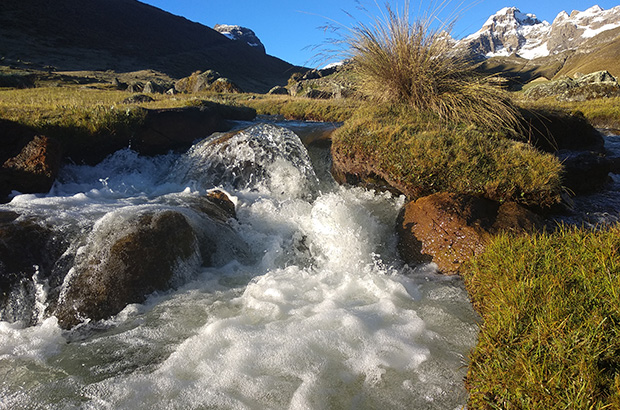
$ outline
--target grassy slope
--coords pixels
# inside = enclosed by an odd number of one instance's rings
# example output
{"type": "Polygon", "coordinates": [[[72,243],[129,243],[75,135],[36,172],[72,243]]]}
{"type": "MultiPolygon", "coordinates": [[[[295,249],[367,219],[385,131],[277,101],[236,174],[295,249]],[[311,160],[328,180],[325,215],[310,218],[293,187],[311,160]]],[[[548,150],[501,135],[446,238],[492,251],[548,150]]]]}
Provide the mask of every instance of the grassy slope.
{"type": "Polygon", "coordinates": [[[501,408],[506,409],[620,409],[620,230],[617,226],[605,231],[562,229],[558,233],[516,238],[505,236],[497,238],[488,248],[485,254],[475,260],[464,277],[473,303],[484,319],[477,345],[471,357],[467,381],[470,392],[469,409],[501,408]]]}

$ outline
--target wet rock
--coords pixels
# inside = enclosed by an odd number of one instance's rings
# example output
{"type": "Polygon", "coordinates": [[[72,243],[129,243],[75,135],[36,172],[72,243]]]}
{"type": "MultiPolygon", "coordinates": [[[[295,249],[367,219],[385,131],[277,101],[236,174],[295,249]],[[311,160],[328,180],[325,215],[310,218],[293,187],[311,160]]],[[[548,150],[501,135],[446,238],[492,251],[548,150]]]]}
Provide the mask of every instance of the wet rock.
{"type": "Polygon", "coordinates": [[[24,220],[18,219],[19,215],[13,212],[0,211],[0,320],[12,322],[21,321],[28,325],[36,323],[35,300],[35,279],[42,281],[48,281],[53,273],[55,264],[67,247],[65,240],[51,229],[31,219],[24,220]]]}
{"type": "Polygon", "coordinates": [[[127,221],[129,228],[118,233],[118,229],[111,228],[103,232],[96,242],[90,244],[91,252],[87,252],[86,262],[76,264],[74,273],[65,292],[61,297],[54,313],[63,328],[71,328],[87,318],[95,320],[105,319],[120,312],[127,304],[143,302],[150,293],[169,289],[175,270],[180,263],[187,261],[196,253],[197,245],[196,235],[186,218],[179,212],[169,210],[158,212],[147,212],[136,216],[134,220],[127,221]]]}
{"type": "Polygon", "coordinates": [[[543,222],[541,218],[515,203],[501,203],[471,196],[446,193],[440,193],[421,198],[414,202],[409,202],[400,213],[397,224],[397,231],[399,238],[399,250],[404,262],[413,264],[434,262],[443,274],[455,274],[459,272],[460,267],[472,257],[484,251],[485,245],[493,235],[503,231],[520,233],[542,228],[543,222]]]}
{"type": "Polygon", "coordinates": [[[58,173],[62,159],[62,153],[60,145],[56,140],[42,136],[35,136],[27,142],[16,155],[6,159],[3,163],[0,173],[0,194],[5,198],[13,190],[25,193],[44,193],[49,191],[58,173]]]}

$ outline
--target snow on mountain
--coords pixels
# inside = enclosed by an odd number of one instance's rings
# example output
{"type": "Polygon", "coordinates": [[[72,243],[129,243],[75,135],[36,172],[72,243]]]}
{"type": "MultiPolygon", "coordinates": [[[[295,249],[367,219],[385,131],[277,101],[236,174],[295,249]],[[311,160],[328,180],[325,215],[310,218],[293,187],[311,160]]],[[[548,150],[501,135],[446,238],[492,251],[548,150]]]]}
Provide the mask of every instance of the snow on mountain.
{"type": "Polygon", "coordinates": [[[551,24],[546,21],[541,21],[533,14],[525,14],[515,7],[507,7],[500,10],[489,18],[480,30],[458,42],[458,46],[467,49],[471,52],[489,57],[500,56],[507,56],[515,54],[527,59],[542,57],[577,48],[586,40],[608,30],[620,27],[620,6],[605,10],[598,6],[593,6],[582,12],[574,10],[570,15],[564,11],[560,12],[551,24]]]}
{"type": "Polygon", "coordinates": [[[213,29],[232,40],[237,40],[246,42],[249,46],[255,47],[265,52],[265,48],[263,44],[253,31],[250,29],[236,25],[216,24],[213,29]]]}

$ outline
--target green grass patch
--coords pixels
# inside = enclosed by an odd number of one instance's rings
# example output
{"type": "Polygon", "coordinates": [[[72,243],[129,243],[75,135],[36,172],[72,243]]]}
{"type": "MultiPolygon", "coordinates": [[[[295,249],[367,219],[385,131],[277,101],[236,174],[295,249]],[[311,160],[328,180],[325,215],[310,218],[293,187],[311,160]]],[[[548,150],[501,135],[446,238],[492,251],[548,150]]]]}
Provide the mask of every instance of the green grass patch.
{"type": "Polygon", "coordinates": [[[361,109],[333,134],[332,151],[339,157],[372,164],[376,174],[412,198],[444,191],[482,196],[499,201],[514,200],[523,204],[544,207],[552,205],[560,201],[562,165],[554,156],[537,151],[528,144],[511,140],[500,134],[495,134],[467,124],[446,125],[433,114],[420,112],[408,106],[401,105],[392,107],[380,106],[361,109]]]}
{"type": "Polygon", "coordinates": [[[281,115],[288,119],[312,121],[337,122],[348,120],[360,105],[359,101],[352,99],[332,99],[328,100],[312,99],[302,97],[255,95],[252,98],[245,98],[242,96],[237,96],[237,102],[250,107],[256,109],[257,113],[263,115],[281,115]]]}
{"type": "Polygon", "coordinates": [[[581,102],[559,102],[553,97],[549,97],[533,102],[521,102],[529,108],[541,110],[550,109],[560,109],[564,111],[572,113],[581,112],[591,124],[598,128],[604,128],[620,130],[620,97],[595,99],[581,102]]]}
{"type": "Polygon", "coordinates": [[[499,236],[489,245],[485,253],[473,260],[463,274],[472,302],[484,320],[477,345],[472,354],[466,383],[470,393],[468,409],[620,409],[620,225],[599,231],[564,227],[552,234],[538,234],[517,238],[506,235],[499,236]]]}

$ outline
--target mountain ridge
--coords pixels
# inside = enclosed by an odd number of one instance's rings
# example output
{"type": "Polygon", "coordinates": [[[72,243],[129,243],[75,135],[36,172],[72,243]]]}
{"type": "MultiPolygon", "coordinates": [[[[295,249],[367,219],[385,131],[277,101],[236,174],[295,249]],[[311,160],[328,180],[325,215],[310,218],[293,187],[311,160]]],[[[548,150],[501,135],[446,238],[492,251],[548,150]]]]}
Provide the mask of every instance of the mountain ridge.
{"type": "Polygon", "coordinates": [[[489,17],[481,29],[469,36],[457,42],[457,47],[475,55],[487,57],[505,57],[513,55],[530,60],[560,54],[565,51],[575,50],[588,40],[606,31],[620,27],[620,6],[605,10],[596,5],[582,11],[574,10],[569,14],[565,11],[560,11],[551,24],[546,21],[541,21],[533,14],[525,14],[515,7],[506,7],[489,17]]]}
{"type": "Polygon", "coordinates": [[[154,69],[176,78],[187,76],[197,70],[212,69],[229,78],[246,91],[265,92],[275,85],[284,85],[297,67],[239,41],[231,41],[225,36],[210,28],[135,0],[59,0],[52,2],[41,0],[3,0],[0,16],[0,58],[6,63],[25,61],[37,67],[51,67],[63,71],[95,70],[136,71],[146,69],[154,69]]]}

